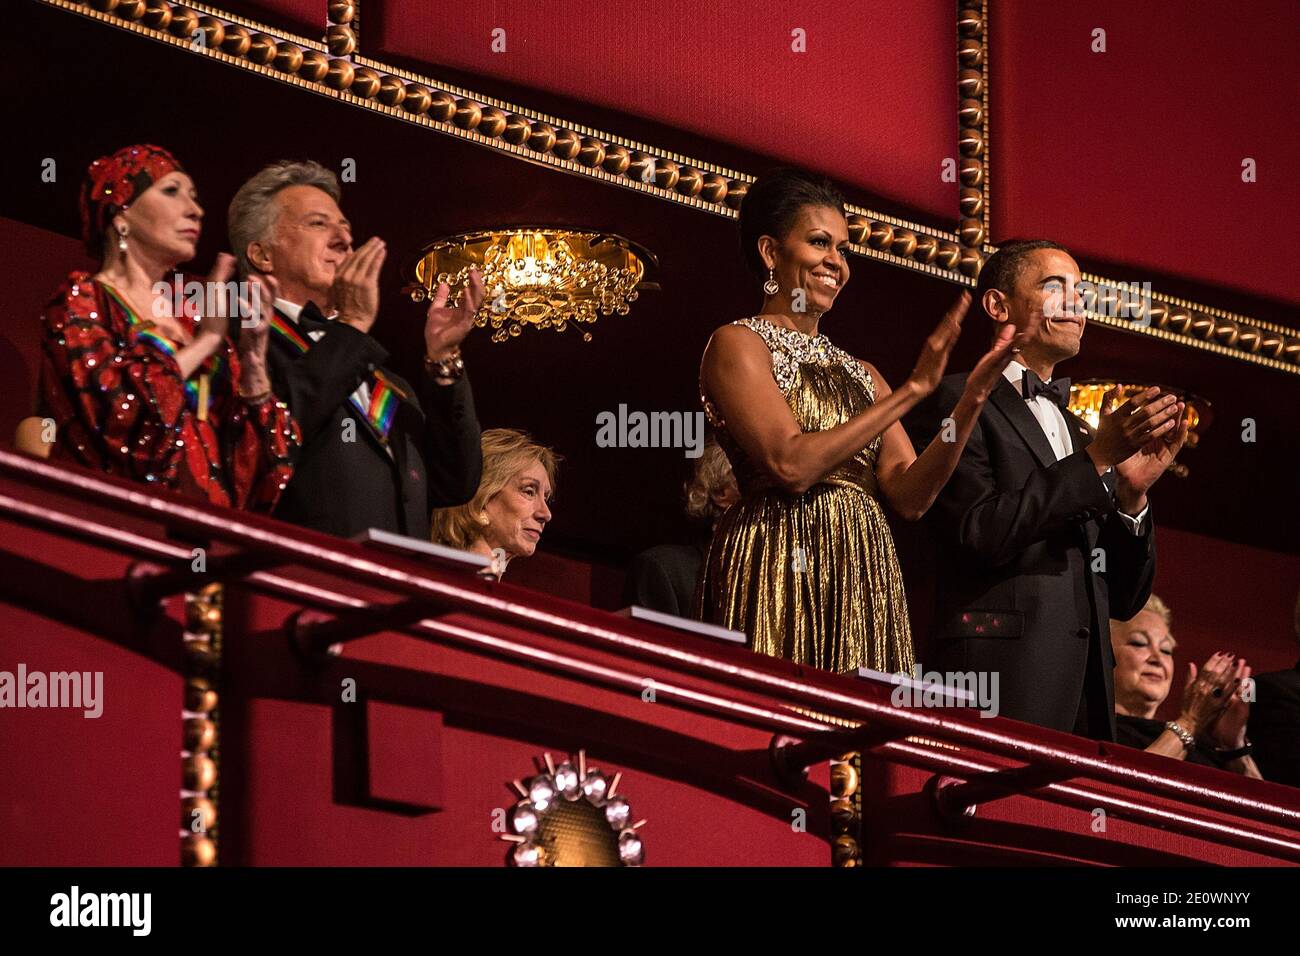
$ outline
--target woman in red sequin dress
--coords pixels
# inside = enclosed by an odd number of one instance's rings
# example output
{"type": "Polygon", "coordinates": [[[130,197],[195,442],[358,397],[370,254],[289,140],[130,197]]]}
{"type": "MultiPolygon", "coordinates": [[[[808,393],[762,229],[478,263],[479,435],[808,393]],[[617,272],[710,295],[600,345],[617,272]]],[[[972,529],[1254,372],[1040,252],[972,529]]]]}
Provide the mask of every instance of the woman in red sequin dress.
{"type": "MultiPolygon", "coordinates": [[[[274,397],[266,370],[267,321],[277,290],[265,284],[245,298],[244,309],[211,308],[201,319],[194,309],[174,306],[201,298],[174,295],[175,266],[194,257],[203,213],[189,177],[167,151],[155,146],[133,145],[94,162],[81,191],[82,228],[88,249],[102,261],[98,273],[72,272],[43,312],[41,414],[56,423],[53,457],[172,490],[219,505],[269,511],[292,475],[292,457],[300,444],[300,433],[285,404],[274,397]],[[238,347],[229,339],[229,311],[244,311],[255,302],[257,318],[243,322],[238,347]]],[[[233,258],[222,255],[204,289],[203,302],[231,301],[208,290],[225,290],[233,271],[233,258]]]]}

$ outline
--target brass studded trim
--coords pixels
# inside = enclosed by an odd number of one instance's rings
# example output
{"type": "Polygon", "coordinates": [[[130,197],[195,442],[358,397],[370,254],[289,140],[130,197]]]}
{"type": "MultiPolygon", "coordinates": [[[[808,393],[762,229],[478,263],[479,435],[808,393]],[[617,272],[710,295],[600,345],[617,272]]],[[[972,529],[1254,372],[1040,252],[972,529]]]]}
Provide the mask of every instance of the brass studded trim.
{"type": "MultiPolygon", "coordinates": [[[[1164,340],[1294,374],[1300,376],[1300,332],[1283,326],[1152,291],[1151,296],[1151,315],[1140,322],[1134,319],[1097,313],[1090,309],[1085,312],[1088,320],[1108,327],[1164,340]]],[[[1098,285],[1119,285],[1115,280],[1084,272],[1081,278],[1098,285]]]]}
{"type": "Polygon", "coordinates": [[[185,686],[182,716],[181,782],[179,816],[181,865],[188,867],[215,866],[218,861],[219,836],[218,813],[220,790],[220,702],[218,693],[223,624],[223,586],[217,582],[185,595],[184,667],[185,686]]]}
{"type": "Polygon", "coordinates": [[[832,837],[831,841],[832,865],[841,868],[862,867],[861,841],[862,835],[862,796],[861,792],[862,758],[859,752],[849,752],[830,762],[830,786],[832,837]]]}
{"type": "Polygon", "coordinates": [[[957,0],[958,117],[959,189],[958,233],[963,249],[982,262],[982,251],[990,234],[990,195],[989,81],[988,0],[957,0]]]}
{"type": "MultiPolygon", "coordinates": [[[[358,55],[333,57],[324,37],[312,40],[198,3],[179,4],[164,0],[97,0],[98,9],[80,0],[39,0],[46,5],[62,9],[348,103],[535,162],[733,219],[753,176],[485,96],[358,55]],[[187,29],[201,28],[213,44],[194,49],[187,29]]],[[[857,206],[847,206],[852,251],[865,257],[973,288],[981,261],[995,249],[987,243],[988,165],[987,0],[958,0],[959,83],[982,108],[962,107],[959,174],[981,191],[981,215],[962,216],[957,234],[857,206]]],[[[1181,310],[1178,320],[1142,326],[1128,320],[1096,316],[1097,322],[1300,375],[1300,332],[1171,297],[1152,294],[1156,304],[1181,310]],[[1181,312],[1195,313],[1186,323],[1181,312]]]]}

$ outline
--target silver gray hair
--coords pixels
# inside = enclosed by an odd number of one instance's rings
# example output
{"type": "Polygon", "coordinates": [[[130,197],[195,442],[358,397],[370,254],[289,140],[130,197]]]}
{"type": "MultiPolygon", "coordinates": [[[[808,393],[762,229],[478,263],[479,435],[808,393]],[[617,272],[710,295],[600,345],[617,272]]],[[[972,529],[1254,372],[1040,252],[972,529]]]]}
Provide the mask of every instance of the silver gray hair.
{"type": "Polygon", "coordinates": [[[276,195],[285,188],[298,185],[314,186],[327,194],[338,204],[341,200],[341,192],[336,174],[315,161],[296,162],[282,161],[264,168],[242,185],[231,201],[228,212],[228,232],[232,250],[236,258],[240,277],[246,277],[252,268],[247,256],[248,245],[269,238],[276,224],[278,208],[274,201],[276,195]]]}

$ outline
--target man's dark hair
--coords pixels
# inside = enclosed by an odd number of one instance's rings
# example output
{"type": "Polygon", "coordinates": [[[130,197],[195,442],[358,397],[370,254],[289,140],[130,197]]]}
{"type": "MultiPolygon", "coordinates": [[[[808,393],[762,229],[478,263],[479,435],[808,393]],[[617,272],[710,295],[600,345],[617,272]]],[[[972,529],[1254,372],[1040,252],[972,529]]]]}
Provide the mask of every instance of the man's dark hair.
{"type": "Polygon", "coordinates": [[[1008,295],[1023,271],[1029,254],[1042,249],[1054,249],[1068,253],[1068,249],[1050,240],[1036,239],[1032,240],[1011,240],[1005,243],[985,261],[978,276],[975,297],[976,303],[982,305],[985,293],[990,289],[997,289],[1008,295]]]}
{"type": "Polygon", "coordinates": [[[746,264],[755,275],[762,277],[768,273],[758,249],[758,239],[767,234],[781,240],[787,235],[802,208],[806,206],[822,206],[837,209],[843,216],[845,200],[837,186],[826,177],[783,166],[763,175],[750,186],[742,201],[740,209],[740,234],[741,248],[746,264]]]}

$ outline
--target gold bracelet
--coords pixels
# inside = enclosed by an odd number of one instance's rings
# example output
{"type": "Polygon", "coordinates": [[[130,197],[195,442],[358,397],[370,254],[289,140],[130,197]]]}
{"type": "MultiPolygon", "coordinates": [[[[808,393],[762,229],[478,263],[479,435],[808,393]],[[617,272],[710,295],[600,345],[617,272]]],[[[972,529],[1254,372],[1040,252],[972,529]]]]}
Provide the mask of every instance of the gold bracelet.
{"type": "Polygon", "coordinates": [[[1190,753],[1195,747],[1195,737],[1179,724],[1175,721],[1167,721],[1164,727],[1174,733],[1179,739],[1185,749],[1190,753]]]}
{"type": "Polygon", "coordinates": [[[437,379],[457,380],[462,376],[464,369],[464,362],[458,347],[452,350],[449,358],[437,360],[426,354],[425,361],[426,369],[437,379]]]}
{"type": "Polygon", "coordinates": [[[252,405],[257,405],[263,403],[273,395],[273,389],[268,389],[262,392],[252,395],[245,395],[241,390],[238,397],[247,404],[252,405]]]}

